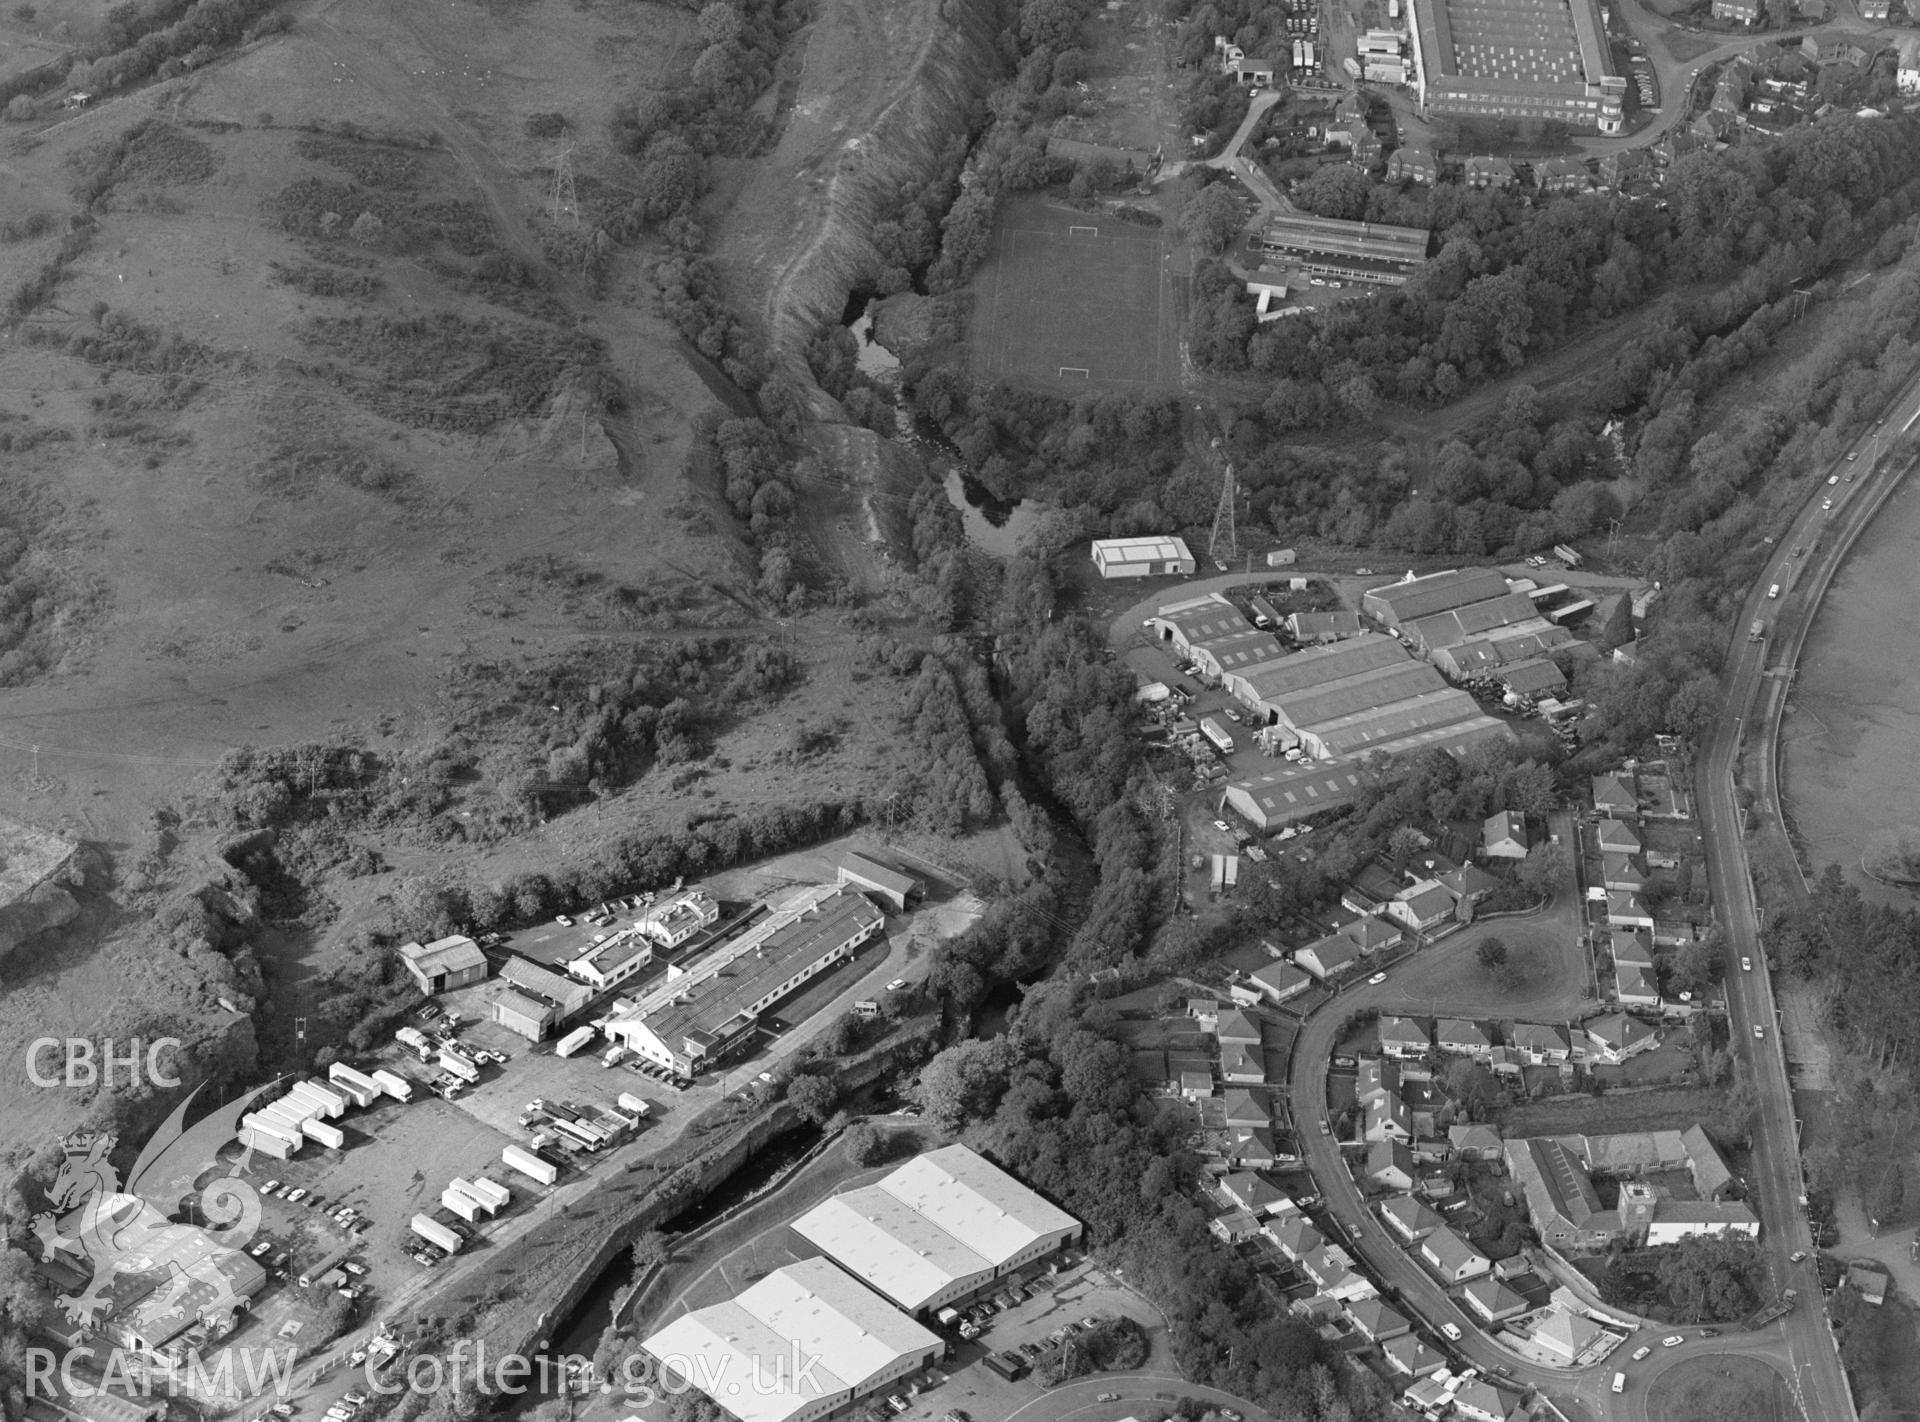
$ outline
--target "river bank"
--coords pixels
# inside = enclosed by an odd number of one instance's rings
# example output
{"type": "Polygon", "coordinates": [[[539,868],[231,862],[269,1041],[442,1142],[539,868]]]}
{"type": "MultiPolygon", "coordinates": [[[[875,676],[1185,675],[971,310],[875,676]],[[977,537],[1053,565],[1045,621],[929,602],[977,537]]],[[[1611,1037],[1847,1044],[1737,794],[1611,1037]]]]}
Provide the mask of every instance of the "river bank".
{"type": "Polygon", "coordinates": [[[1813,872],[1835,862],[1870,902],[1906,907],[1920,905],[1920,896],[1906,888],[1876,880],[1863,871],[1860,858],[1876,835],[1920,822],[1920,604],[1913,595],[1909,569],[1920,542],[1920,484],[1910,481],[1891,495],[1834,580],[1809,633],[1781,732],[1781,795],[1813,872]]]}

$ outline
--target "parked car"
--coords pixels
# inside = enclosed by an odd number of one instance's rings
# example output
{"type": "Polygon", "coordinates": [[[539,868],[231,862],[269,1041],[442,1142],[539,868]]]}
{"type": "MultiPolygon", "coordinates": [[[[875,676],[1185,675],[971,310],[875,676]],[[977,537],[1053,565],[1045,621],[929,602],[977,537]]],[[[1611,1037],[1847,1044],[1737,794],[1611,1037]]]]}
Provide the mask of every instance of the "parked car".
{"type": "Polygon", "coordinates": [[[1662,1346],[1666,1348],[1672,1348],[1680,1345],[1685,1341],[1683,1335],[1668,1335],[1661,1340],[1662,1346]]]}
{"type": "Polygon", "coordinates": [[[1797,1264],[1804,1261],[1808,1256],[1807,1251],[1803,1250],[1796,1250],[1790,1256],[1790,1263],[1797,1264]]]}
{"type": "Polygon", "coordinates": [[[1228,822],[1221,819],[1217,819],[1212,822],[1214,828],[1223,833],[1231,833],[1231,828],[1228,822]]]}
{"type": "Polygon", "coordinates": [[[574,926],[574,919],[568,915],[564,914],[558,914],[555,919],[555,923],[561,926],[569,927],[574,926]]]}
{"type": "Polygon", "coordinates": [[[1120,1400],[1120,1394],[1116,1393],[1108,1392],[1097,1395],[1096,1401],[1100,1403],[1106,1403],[1120,1400]]]}
{"type": "Polygon", "coordinates": [[[1741,959],[1741,963],[1743,971],[1752,971],[1752,961],[1750,956],[1743,955],[1741,959]]]}
{"type": "Polygon", "coordinates": [[[260,1187],[260,1191],[261,1195],[268,1197],[274,1196],[280,1188],[280,1182],[277,1180],[270,1180],[260,1187]]]}
{"type": "Polygon", "coordinates": [[[345,1261],[342,1267],[350,1273],[356,1276],[365,1276],[368,1271],[366,1266],[356,1261],[345,1261]]]}
{"type": "Polygon", "coordinates": [[[908,985],[906,979],[902,978],[896,978],[887,984],[887,991],[891,992],[903,989],[908,985]]]}
{"type": "Polygon", "coordinates": [[[1632,1360],[1639,1361],[1644,1359],[1649,1356],[1652,1350],[1651,1345],[1643,1345],[1632,1353],[1632,1360]]]}
{"type": "Polygon", "coordinates": [[[302,1188],[296,1188],[287,1192],[285,1198],[292,1203],[298,1203],[307,1198],[308,1192],[302,1188]]]}
{"type": "Polygon", "coordinates": [[[1372,985],[1379,985],[1383,983],[1387,980],[1387,974],[1383,971],[1371,976],[1368,981],[1372,985]]]}
{"type": "Polygon", "coordinates": [[[1463,1335],[1458,1325],[1451,1322],[1444,1322],[1441,1327],[1443,1332],[1450,1340],[1460,1341],[1463,1335]]]}

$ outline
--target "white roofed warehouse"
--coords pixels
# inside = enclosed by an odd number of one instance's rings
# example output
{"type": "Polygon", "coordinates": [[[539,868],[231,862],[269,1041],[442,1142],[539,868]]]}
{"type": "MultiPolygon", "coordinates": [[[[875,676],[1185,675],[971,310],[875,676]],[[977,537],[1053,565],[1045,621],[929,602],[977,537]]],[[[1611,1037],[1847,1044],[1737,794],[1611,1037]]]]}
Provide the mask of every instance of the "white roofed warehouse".
{"type": "Polygon", "coordinates": [[[1147,537],[1097,540],[1092,543],[1092,557],[1101,576],[1108,579],[1134,577],[1191,575],[1196,569],[1195,559],[1182,538],[1170,536],[1147,537]]]}
{"type": "Polygon", "coordinates": [[[797,1219],[791,1228],[845,1269],[910,1312],[920,1313],[971,1297],[1028,1264],[1044,1258],[1081,1236],[1081,1223],[966,1146],[952,1145],[921,1155],[872,1184],[827,1199],[797,1219]]]}
{"type": "Polygon", "coordinates": [[[942,1339],[824,1259],[812,1258],[776,1270],[729,1301],[684,1314],[645,1340],[641,1348],[656,1361],[669,1388],[697,1387],[739,1422],[814,1422],[913,1373],[944,1354],[942,1339]]]}

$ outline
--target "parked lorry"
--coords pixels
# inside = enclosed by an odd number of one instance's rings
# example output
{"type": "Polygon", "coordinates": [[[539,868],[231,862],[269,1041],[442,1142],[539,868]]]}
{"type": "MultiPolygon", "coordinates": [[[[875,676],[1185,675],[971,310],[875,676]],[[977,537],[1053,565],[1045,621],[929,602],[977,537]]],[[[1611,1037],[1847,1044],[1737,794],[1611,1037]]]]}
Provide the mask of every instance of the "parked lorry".
{"type": "Polygon", "coordinates": [[[1266,630],[1271,630],[1280,625],[1282,619],[1276,608],[1264,598],[1256,596],[1250,599],[1248,604],[1256,627],[1266,630]]]}
{"type": "Polygon", "coordinates": [[[336,1088],[351,1097],[357,1106],[364,1107],[383,1094],[380,1088],[368,1077],[343,1063],[335,1062],[329,1068],[329,1081],[336,1088]]]}
{"type": "Polygon", "coordinates": [[[1750,626],[1749,639],[1752,643],[1763,640],[1766,629],[1764,619],[1755,617],[1750,626]]]}
{"type": "Polygon", "coordinates": [[[313,1079],[305,1079],[296,1084],[292,1094],[306,1100],[311,1100],[319,1106],[321,1114],[328,1119],[336,1119],[344,1113],[349,1099],[342,1093],[313,1079]]]}
{"type": "Polygon", "coordinates": [[[1359,79],[1362,74],[1362,69],[1356,58],[1349,56],[1342,59],[1342,67],[1351,79],[1359,79]]]}
{"type": "Polygon", "coordinates": [[[495,1212],[505,1208],[511,1202],[511,1193],[509,1188],[482,1174],[465,1183],[470,1193],[487,1202],[491,1210],[495,1212]]]}
{"type": "Polygon", "coordinates": [[[563,1058],[572,1056],[590,1043],[596,1034],[596,1029],[589,1024],[576,1029],[561,1040],[556,1047],[556,1055],[563,1058]]]}
{"type": "Polygon", "coordinates": [[[395,1033],[395,1041],[414,1052],[418,1059],[424,1062],[431,1060],[434,1053],[433,1045],[423,1032],[411,1026],[404,1026],[395,1033]]]}
{"type": "Polygon", "coordinates": [[[413,1092],[413,1084],[405,1078],[385,1069],[373,1071],[370,1078],[390,1097],[398,1101],[407,1102],[411,1100],[413,1092]]]}
{"type": "Polygon", "coordinates": [[[302,1132],[308,1137],[331,1149],[341,1149],[344,1145],[344,1136],[340,1129],[328,1123],[316,1116],[303,1121],[301,1125],[302,1132]]]}
{"type": "Polygon", "coordinates": [[[1235,747],[1234,739],[1215,717],[1204,717],[1200,722],[1200,729],[1203,735],[1209,741],[1224,755],[1232,753],[1235,747]]]}
{"type": "Polygon", "coordinates": [[[544,1185],[552,1186],[558,1178],[558,1169],[554,1164],[535,1154],[516,1145],[507,1145],[502,1152],[502,1163],[514,1169],[544,1185]]]}
{"type": "Polygon", "coordinates": [[[422,1213],[416,1213],[409,1222],[412,1232],[443,1250],[448,1255],[458,1253],[463,1243],[461,1236],[447,1226],[422,1213]]]}
{"type": "Polygon", "coordinates": [[[443,1190],[440,1201],[441,1205],[470,1223],[478,1222],[482,1218],[483,1208],[480,1202],[459,1189],[457,1181],[450,1184],[443,1190]]]}
{"type": "Polygon", "coordinates": [[[620,1108],[639,1118],[644,1119],[650,1116],[653,1104],[645,1098],[633,1093],[621,1093],[617,1103],[620,1108]]]}
{"type": "Polygon", "coordinates": [[[440,1052],[439,1063],[445,1072],[469,1084],[477,1082],[481,1075],[480,1070],[473,1062],[461,1054],[448,1050],[440,1052]]]}
{"type": "Polygon", "coordinates": [[[1561,544],[1553,547],[1552,551],[1554,556],[1568,568],[1577,568],[1581,565],[1582,559],[1579,553],[1567,545],[1561,544]]]}
{"type": "Polygon", "coordinates": [[[602,1054],[601,1059],[603,1067],[610,1068],[618,1065],[627,1056],[628,1052],[624,1044],[615,1043],[602,1054]]]}

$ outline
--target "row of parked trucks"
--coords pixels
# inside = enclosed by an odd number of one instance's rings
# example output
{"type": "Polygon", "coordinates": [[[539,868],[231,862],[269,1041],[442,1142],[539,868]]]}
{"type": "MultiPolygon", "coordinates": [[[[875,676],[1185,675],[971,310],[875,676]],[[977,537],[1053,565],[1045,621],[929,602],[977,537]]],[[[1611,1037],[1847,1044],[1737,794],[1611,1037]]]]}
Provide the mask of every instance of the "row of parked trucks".
{"type": "Polygon", "coordinates": [[[284,1097],[241,1118],[239,1138],[250,1149],[279,1160],[290,1159],[309,1139],[333,1150],[345,1147],[344,1133],[333,1123],[351,1106],[364,1108],[385,1097],[404,1102],[412,1100],[413,1084],[396,1074],[381,1069],[368,1076],[340,1062],[331,1065],[326,1084],[309,1078],[296,1083],[284,1097]]]}

